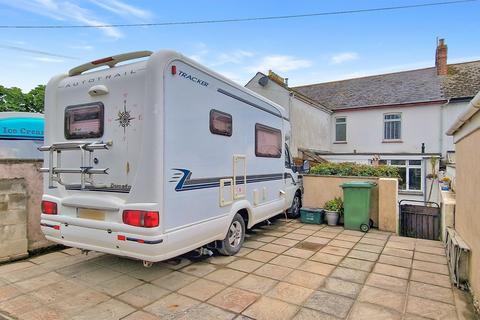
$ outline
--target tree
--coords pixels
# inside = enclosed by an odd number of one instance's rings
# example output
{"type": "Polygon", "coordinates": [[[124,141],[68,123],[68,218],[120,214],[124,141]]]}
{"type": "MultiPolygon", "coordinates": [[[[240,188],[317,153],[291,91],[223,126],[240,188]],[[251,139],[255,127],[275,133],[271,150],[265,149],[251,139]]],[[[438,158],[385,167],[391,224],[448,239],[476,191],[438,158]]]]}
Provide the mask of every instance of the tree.
{"type": "Polygon", "coordinates": [[[37,112],[43,112],[44,108],[44,103],[45,85],[39,85],[27,93],[23,93],[21,89],[16,87],[8,88],[0,85],[0,112],[8,111],[37,112]]]}

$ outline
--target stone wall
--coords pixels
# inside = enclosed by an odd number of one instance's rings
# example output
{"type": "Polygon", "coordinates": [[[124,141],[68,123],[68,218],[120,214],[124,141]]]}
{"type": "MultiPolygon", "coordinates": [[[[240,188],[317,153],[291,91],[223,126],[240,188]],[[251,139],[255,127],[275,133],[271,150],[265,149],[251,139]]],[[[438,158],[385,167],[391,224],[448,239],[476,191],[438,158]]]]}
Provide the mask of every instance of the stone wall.
{"type": "Polygon", "coordinates": [[[397,232],[398,226],[398,217],[397,219],[398,209],[397,201],[398,193],[398,181],[395,179],[381,179],[374,177],[349,177],[331,176],[305,175],[303,178],[304,188],[303,207],[323,208],[325,202],[334,198],[339,197],[343,198],[343,189],[339,186],[345,182],[358,181],[368,181],[377,183],[377,186],[372,189],[370,217],[374,222],[375,226],[384,231],[397,232]],[[381,184],[379,180],[382,180],[381,184]]]}
{"type": "Polygon", "coordinates": [[[5,261],[22,258],[28,255],[27,224],[27,194],[24,179],[0,179],[0,262],[5,261]]]}
{"type": "Polygon", "coordinates": [[[43,162],[40,160],[14,160],[2,159],[0,162],[0,180],[5,179],[9,180],[14,179],[23,179],[26,192],[26,220],[27,228],[28,250],[34,250],[52,245],[52,243],[46,240],[40,229],[40,211],[41,199],[43,191],[43,174],[38,171],[43,162]]]}

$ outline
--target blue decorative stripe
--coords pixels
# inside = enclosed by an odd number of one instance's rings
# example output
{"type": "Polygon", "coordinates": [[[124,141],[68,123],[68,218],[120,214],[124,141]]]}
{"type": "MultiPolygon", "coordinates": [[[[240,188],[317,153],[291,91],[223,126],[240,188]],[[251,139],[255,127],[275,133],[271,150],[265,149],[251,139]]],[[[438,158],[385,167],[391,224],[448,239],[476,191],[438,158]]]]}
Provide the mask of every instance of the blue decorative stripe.
{"type": "MultiPolygon", "coordinates": [[[[220,180],[225,179],[232,178],[230,177],[220,177],[210,178],[194,179],[190,179],[192,172],[186,169],[172,169],[177,170],[183,173],[183,177],[178,182],[175,187],[175,191],[184,191],[204,189],[211,188],[218,188],[220,185],[220,180]]],[[[269,181],[282,180],[286,178],[282,172],[277,174],[273,174],[251,175],[246,177],[246,183],[249,184],[269,181]]],[[[244,180],[243,176],[239,176],[236,181],[237,185],[244,185],[244,180]]],[[[225,183],[225,186],[229,186],[231,183],[225,183]]]]}

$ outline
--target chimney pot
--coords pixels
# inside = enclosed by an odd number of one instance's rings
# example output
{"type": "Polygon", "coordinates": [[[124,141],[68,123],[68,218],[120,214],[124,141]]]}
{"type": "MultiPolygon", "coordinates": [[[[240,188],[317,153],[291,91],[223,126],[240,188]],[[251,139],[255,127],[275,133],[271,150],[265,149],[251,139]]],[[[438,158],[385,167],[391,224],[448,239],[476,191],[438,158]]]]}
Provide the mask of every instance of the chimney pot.
{"type": "Polygon", "coordinates": [[[447,52],[448,48],[446,44],[444,39],[439,39],[437,44],[436,53],[436,57],[435,64],[437,72],[437,75],[443,75],[441,76],[447,75],[448,71],[447,64],[447,52]]]}

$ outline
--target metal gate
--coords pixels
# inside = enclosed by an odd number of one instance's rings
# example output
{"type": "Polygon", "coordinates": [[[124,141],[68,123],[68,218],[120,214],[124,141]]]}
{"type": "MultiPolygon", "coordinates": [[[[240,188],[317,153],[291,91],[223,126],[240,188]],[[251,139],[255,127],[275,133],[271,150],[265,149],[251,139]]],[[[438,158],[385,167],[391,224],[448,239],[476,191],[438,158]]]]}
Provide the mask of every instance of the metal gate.
{"type": "Polygon", "coordinates": [[[400,235],[402,236],[433,240],[439,240],[440,232],[440,208],[438,204],[434,202],[427,202],[415,200],[401,200],[399,203],[400,235]],[[412,203],[418,203],[416,204],[410,204],[412,203]]]}

